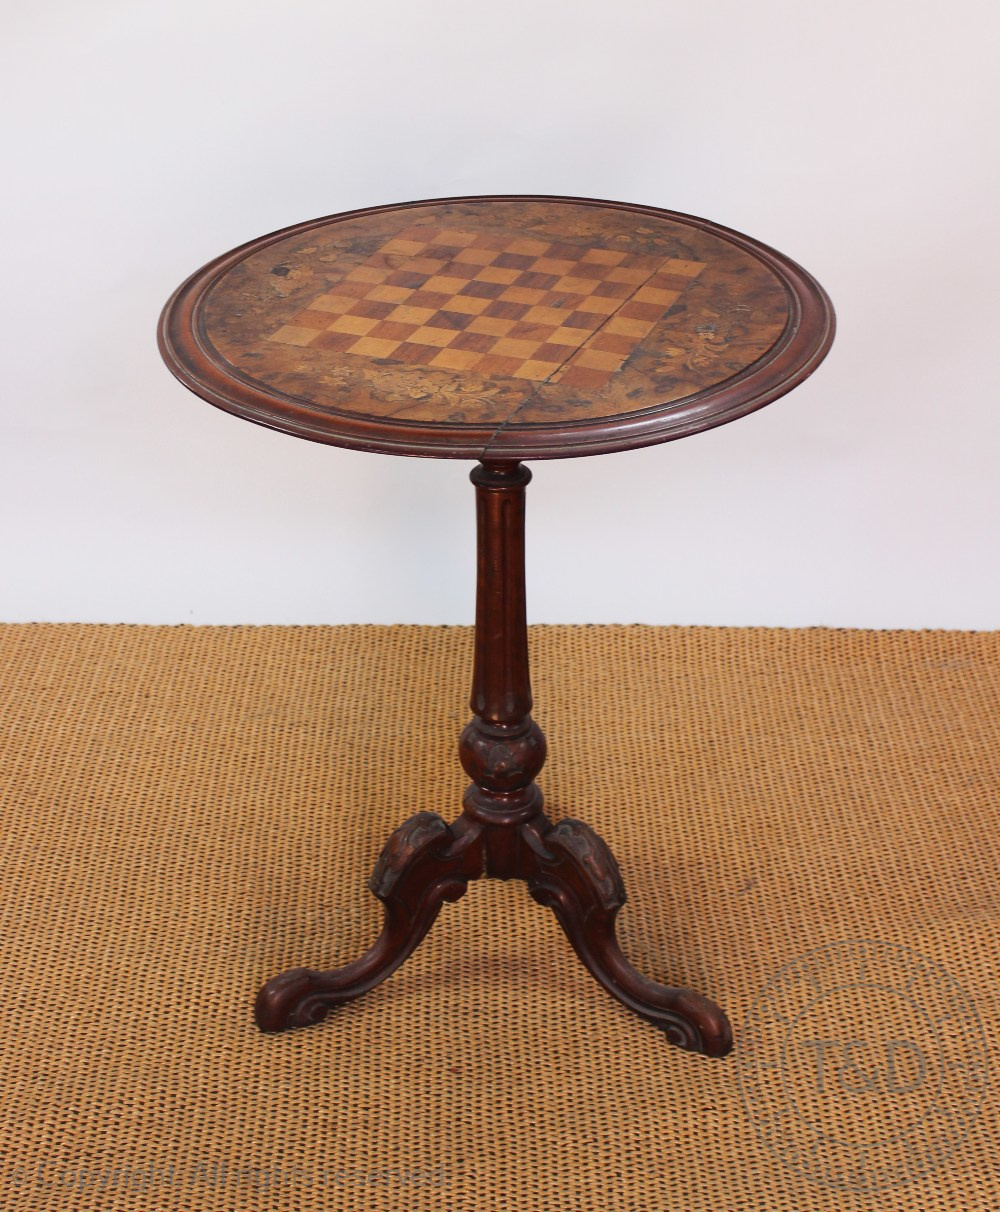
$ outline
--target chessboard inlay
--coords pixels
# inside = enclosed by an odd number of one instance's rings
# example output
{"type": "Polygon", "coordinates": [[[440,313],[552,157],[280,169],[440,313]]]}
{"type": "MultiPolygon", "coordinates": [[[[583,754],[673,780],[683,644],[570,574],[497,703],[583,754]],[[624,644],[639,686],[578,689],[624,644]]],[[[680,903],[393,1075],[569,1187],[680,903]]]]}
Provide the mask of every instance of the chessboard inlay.
{"type": "Polygon", "coordinates": [[[706,266],[703,262],[629,253],[621,250],[493,232],[477,233],[423,223],[403,229],[268,336],[275,343],[445,370],[464,371],[585,388],[603,387],[706,266]]]}

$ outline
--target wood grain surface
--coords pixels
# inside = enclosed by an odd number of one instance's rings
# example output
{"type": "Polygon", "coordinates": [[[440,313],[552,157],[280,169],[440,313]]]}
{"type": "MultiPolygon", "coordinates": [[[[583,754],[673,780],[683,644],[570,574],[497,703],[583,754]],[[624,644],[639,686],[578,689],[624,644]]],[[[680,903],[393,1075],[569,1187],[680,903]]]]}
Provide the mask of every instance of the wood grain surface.
{"type": "Polygon", "coordinates": [[[773,251],[708,222],[646,207],[560,198],[472,198],[415,203],[332,216],[267,236],[220,258],[190,278],[166,306],[161,324],[161,349],[173,372],[199,395],[246,418],[315,440],[395,453],[484,458],[542,458],[626,448],[677,437],[732,419],[789,390],[819,363],[833,336],[833,311],[821,289],[803,270],[773,251]]]}

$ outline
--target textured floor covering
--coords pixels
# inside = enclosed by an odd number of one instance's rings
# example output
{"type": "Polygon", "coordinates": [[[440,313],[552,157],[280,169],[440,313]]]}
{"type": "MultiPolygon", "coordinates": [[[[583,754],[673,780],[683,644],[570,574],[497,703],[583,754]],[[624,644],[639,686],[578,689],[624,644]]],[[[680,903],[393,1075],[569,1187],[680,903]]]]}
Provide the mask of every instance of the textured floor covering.
{"type": "Polygon", "coordinates": [[[532,628],[536,715],[549,737],[550,759],[540,778],[551,816],[579,815],[601,831],[622,864],[630,899],[619,920],[624,950],[646,974],[710,992],[748,1032],[734,1055],[722,1063],[682,1054],[612,1001],[579,966],[552,917],[518,885],[481,882],[442,915],[422,949],[387,983],[311,1030],[264,1038],[252,1028],[251,1001],[261,980],[294,963],[333,966],[353,958],[375,937],[381,910],[364,886],[380,846],[396,823],[421,808],[456,815],[465,780],[454,753],[466,712],[472,636],[468,628],[174,628],[62,626],[0,626],[0,1014],[0,1208],[353,1210],[373,1208],[585,1212],[591,1210],[990,1209],[1000,1206],[995,1099],[975,1096],[983,1031],[992,1049],[999,1019],[1000,634],[620,627],[532,628]],[[912,1180],[866,1197],[847,1192],[842,1175],[809,1176],[805,1146],[833,1117],[873,1169],[909,1139],[915,1159],[946,1137],[958,1146],[932,1166],[915,1162],[912,1180]],[[799,1035],[799,1070],[768,1069],[767,1006],[803,1009],[803,989],[781,975],[786,964],[816,950],[834,972],[799,1035]],[[884,1043],[885,1032],[902,1034],[894,1085],[863,1050],[842,1066],[844,1039],[884,1043]],[[939,1093],[964,1074],[969,1099],[945,1106],[912,1066],[918,1043],[939,1093]],[[902,949],[926,960],[916,981],[878,981],[902,949]],[[856,957],[835,945],[863,938],[887,944],[855,983],[856,957]],[[769,1075],[787,1079],[790,1116],[766,1112],[778,1093],[769,1075]]]}

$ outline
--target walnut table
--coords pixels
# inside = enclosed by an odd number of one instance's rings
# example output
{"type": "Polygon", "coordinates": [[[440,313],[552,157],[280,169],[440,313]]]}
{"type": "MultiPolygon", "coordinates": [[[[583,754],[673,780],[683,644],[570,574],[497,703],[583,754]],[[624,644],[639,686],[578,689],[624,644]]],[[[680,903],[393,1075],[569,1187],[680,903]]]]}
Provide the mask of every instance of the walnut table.
{"type": "Polygon", "coordinates": [[[544,737],[531,715],[524,572],[524,496],[531,474],[522,461],[600,454],[676,439],[734,420],[789,391],[817,367],[833,341],[833,310],[820,286],[791,260],[746,237],[701,219],[643,206],[557,197],[472,197],[378,207],[310,221],[252,241],[197,271],[170,299],[160,320],[160,350],[172,373],[198,396],[238,416],[301,438],[379,453],[474,460],[478,531],[478,572],[471,722],[460,736],[459,757],[471,781],[456,822],[422,811],[397,827],[379,858],[369,885],[386,909],[382,933],[364,956],[334,972],[295,968],[267,981],[256,998],[256,1022],[268,1033],[312,1023],[383,981],[418,946],[445,901],[458,900],[475,877],[524,878],[534,899],[552,908],[581,961],[608,992],[683,1048],[719,1057],[730,1050],[733,1036],[724,1012],[700,993],[656,984],[629,965],[615,939],[615,918],[626,897],[618,867],[605,842],[581,820],[547,820],[535,780],[547,755],[544,737]]]}

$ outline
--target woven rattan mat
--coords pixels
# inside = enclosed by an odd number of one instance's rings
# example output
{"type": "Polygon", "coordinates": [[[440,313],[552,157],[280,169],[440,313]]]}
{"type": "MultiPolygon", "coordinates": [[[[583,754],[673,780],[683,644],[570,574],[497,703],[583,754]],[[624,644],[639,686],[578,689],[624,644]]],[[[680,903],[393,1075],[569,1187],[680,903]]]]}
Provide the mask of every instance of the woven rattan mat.
{"type": "MultiPolygon", "coordinates": [[[[425,944],[390,981],[314,1029],[264,1038],[251,1025],[252,998],[261,980],[292,964],[335,965],[356,957],[375,935],[381,912],[365,885],[381,843],[400,820],[421,808],[456,815],[465,780],[456,760],[456,735],[465,721],[472,638],[468,628],[175,628],[45,625],[0,627],[0,809],[3,931],[0,1207],[95,1209],[487,1209],[542,1210],[989,1209],[1000,1206],[994,1109],[920,1104],[903,1127],[923,1148],[966,1118],[955,1152],[878,1194],[862,1196],[808,1173],[787,1142],[830,1111],[818,1105],[762,1121],[756,1036],[722,1063],[681,1053],[611,1000],[579,966],[548,910],[534,904],[522,885],[481,882],[442,915],[425,944]]],[[[541,781],[551,816],[579,815],[600,830],[620,859],[630,897],[619,921],[624,950],[645,973],[710,992],[740,1028],[788,963],[810,951],[849,966],[837,943],[875,939],[937,964],[938,992],[917,981],[912,1031],[952,1069],[978,1046],[969,1014],[935,1015],[926,1041],[927,1002],[960,988],[992,1042],[998,1022],[1000,634],[564,626],[532,628],[536,713],[551,742],[541,781]]],[[[826,1063],[826,1096],[841,1098],[847,1148],[863,1148],[903,1115],[916,1078],[897,1073],[894,1088],[834,1086],[842,1041],[828,1015],[806,1055],[826,1063]]],[[[846,1035],[875,1031],[853,989],[843,993],[846,1035]]]]}

